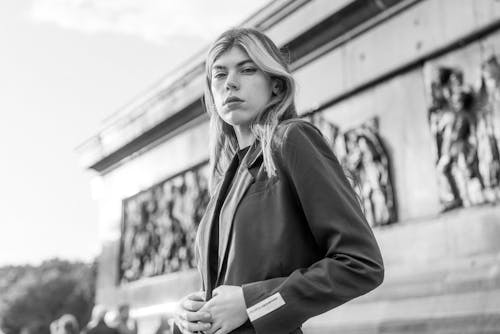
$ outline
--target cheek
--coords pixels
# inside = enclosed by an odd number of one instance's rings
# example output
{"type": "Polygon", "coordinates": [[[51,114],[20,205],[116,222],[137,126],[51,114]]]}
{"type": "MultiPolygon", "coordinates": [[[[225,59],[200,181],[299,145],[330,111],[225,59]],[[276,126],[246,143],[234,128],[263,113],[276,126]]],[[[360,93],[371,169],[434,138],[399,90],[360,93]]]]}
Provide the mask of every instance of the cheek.
{"type": "Polygon", "coordinates": [[[216,86],[212,86],[211,91],[215,105],[216,107],[220,107],[222,105],[223,97],[220,91],[216,86]]]}
{"type": "Polygon", "coordinates": [[[261,105],[266,105],[269,101],[271,97],[271,91],[270,87],[267,86],[265,82],[262,83],[262,84],[255,86],[253,90],[253,94],[255,98],[256,104],[261,105]]]}
{"type": "Polygon", "coordinates": [[[253,91],[258,93],[263,99],[270,98],[272,94],[272,86],[270,80],[269,80],[262,76],[257,79],[259,80],[255,80],[253,84],[254,84],[253,91]]]}

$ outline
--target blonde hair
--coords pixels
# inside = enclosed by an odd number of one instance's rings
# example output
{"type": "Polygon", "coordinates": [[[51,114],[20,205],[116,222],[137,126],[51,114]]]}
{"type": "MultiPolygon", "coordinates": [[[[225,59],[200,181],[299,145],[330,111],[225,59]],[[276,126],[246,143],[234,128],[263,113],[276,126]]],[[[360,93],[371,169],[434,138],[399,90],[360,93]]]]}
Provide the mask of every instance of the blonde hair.
{"type": "Polygon", "coordinates": [[[273,135],[278,124],[283,121],[297,116],[294,99],[295,93],[295,82],[293,78],[283,55],[271,39],[262,33],[254,29],[242,28],[235,28],[227,31],[218,37],[209,50],[206,63],[206,76],[204,98],[206,110],[210,117],[210,164],[209,168],[210,180],[210,190],[212,194],[216,185],[222,177],[232,158],[239,148],[236,136],[232,126],[223,121],[217,113],[211,89],[211,70],[214,63],[222,54],[234,47],[238,47],[245,51],[258,68],[269,76],[272,80],[276,80],[279,90],[271,99],[264,109],[252,122],[250,126],[251,131],[260,144],[263,154],[263,161],[266,172],[269,177],[276,175],[276,168],[272,153],[272,143],[281,144],[278,137],[273,139],[273,135]]]}

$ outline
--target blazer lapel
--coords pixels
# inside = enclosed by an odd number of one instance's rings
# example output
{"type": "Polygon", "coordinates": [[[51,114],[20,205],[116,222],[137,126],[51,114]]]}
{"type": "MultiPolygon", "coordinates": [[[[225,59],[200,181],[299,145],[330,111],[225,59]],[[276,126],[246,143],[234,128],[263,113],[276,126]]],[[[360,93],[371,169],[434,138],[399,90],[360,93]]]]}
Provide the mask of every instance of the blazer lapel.
{"type": "Polygon", "coordinates": [[[262,156],[263,155],[260,143],[257,139],[250,149],[243,162],[246,165],[248,169],[252,168],[259,160],[262,156]]]}
{"type": "Polygon", "coordinates": [[[218,220],[220,209],[223,203],[223,198],[220,198],[222,194],[226,193],[234,174],[235,174],[238,160],[235,154],[223,177],[210,200],[203,218],[200,223],[199,228],[200,244],[203,248],[201,259],[202,277],[206,291],[206,298],[207,300],[211,298],[211,292],[210,288],[212,285],[212,281],[216,279],[216,277],[211,277],[210,272],[210,262],[208,258],[210,255],[210,238],[214,224],[218,224],[218,220]]]}
{"type": "Polygon", "coordinates": [[[246,168],[244,168],[237,173],[235,181],[232,186],[224,204],[220,212],[220,219],[223,223],[220,225],[219,236],[219,248],[218,277],[220,277],[221,271],[228,245],[229,237],[231,233],[235,212],[238,205],[243,197],[244,194],[253,181],[253,178],[246,168]]]}
{"type": "Polygon", "coordinates": [[[209,249],[209,238],[212,225],[213,218],[215,210],[215,204],[217,200],[218,196],[220,192],[220,186],[218,186],[210,200],[208,204],[205,212],[203,217],[200,222],[197,234],[198,241],[197,243],[202,251],[199,257],[199,265],[202,277],[202,280],[204,288],[207,289],[208,285],[208,261],[207,256],[209,249]]]}
{"type": "Polygon", "coordinates": [[[229,238],[232,232],[234,217],[236,210],[243,197],[250,185],[254,182],[254,178],[248,169],[248,168],[254,164],[257,159],[261,154],[260,146],[256,140],[249,150],[240,164],[239,168],[234,177],[234,180],[224,203],[220,211],[220,220],[224,223],[220,225],[219,236],[219,251],[218,272],[217,279],[219,280],[228,249],[229,238]]]}

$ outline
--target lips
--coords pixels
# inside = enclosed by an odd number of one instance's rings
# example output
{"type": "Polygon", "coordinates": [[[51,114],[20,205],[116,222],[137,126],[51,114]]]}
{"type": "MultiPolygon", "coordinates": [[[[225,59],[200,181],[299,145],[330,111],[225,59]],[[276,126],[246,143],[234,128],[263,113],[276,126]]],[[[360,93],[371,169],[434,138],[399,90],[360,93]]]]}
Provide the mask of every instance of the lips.
{"type": "Polygon", "coordinates": [[[243,102],[243,100],[235,96],[230,96],[225,99],[223,104],[225,105],[230,103],[239,102],[243,102]]]}

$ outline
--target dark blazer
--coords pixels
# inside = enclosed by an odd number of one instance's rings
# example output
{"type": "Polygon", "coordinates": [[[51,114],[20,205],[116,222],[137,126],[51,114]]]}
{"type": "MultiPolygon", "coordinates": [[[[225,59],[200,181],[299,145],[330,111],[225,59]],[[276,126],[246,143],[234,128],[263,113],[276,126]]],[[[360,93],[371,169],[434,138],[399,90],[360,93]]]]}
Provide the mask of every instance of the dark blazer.
{"type": "MultiPolygon", "coordinates": [[[[197,236],[198,262],[204,289],[212,285],[215,279],[220,284],[242,286],[250,320],[232,333],[301,333],[300,326],[308,319],[342,304],[375,288],[382,282],[384,270],[380,251],[370,228],[364,217],[354,193],[337,159],[319,131],[312,125],[302,120],[290,120],[280,124],[274,135],[282,141],[282,146],[274,145],[273,153],[277,170],[277,176],[268,178],[264,169],[262,153],[257,142],[251,147],[235,173],[230,172],[237,164],[236,156],[211,199],[200,225],[197,236]],[[211,227],[218,222],[216,213],[219,209],[223,222],[219,232],[219,260],[218,277],[210,277],[208,256],[211,227]],[[224,204],[220,197],[221,191],[229,187],[232,180],[232,184],[224,204]]],[[[207,299],[211,298],[211,291],[207,291],[207,299]]]]}

